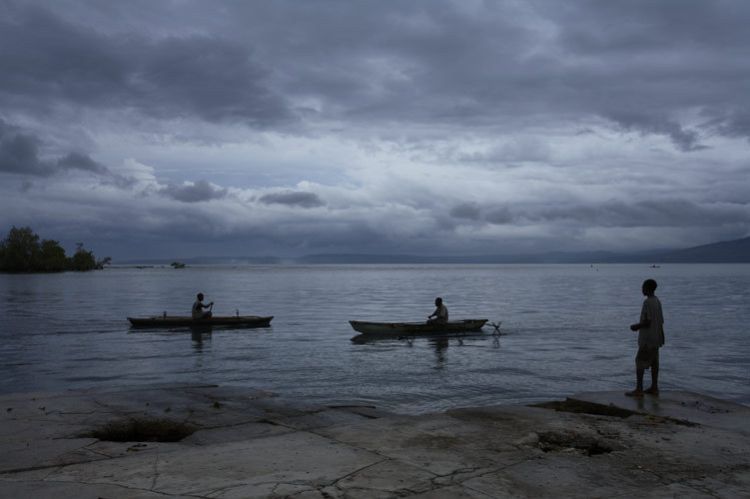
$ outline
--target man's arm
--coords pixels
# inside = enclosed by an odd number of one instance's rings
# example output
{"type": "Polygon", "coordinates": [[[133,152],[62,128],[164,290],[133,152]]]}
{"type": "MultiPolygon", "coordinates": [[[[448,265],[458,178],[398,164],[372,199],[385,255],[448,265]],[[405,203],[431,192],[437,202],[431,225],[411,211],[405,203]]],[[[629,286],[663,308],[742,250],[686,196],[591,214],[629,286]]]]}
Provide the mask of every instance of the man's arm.
{"type": "Polygon", "coordinates": [[[645,300],[642,305],[641,313],[639,322],[631,325],[630,328],[633,332],[641,330],[640,329],[649,327],[651,324],[651,320],[652,314],[648,306],[648,302],[649,301],[645,300]]]}
{"type": "Polygon", "coordinates": [[[649,327],[651,325],[651,321],[649,319],[645,319],[639,323],[633,324],[629,328],[633,331],[639,331],[640,329],[649,327]]]}

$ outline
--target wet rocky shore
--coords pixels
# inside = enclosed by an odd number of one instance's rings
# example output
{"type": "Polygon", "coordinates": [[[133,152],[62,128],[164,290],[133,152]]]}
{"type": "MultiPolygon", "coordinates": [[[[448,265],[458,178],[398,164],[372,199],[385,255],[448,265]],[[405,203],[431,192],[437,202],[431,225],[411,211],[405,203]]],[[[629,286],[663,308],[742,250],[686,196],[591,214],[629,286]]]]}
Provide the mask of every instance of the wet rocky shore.
{"type": "Polygon", "coordinates": [[[258,497],[341,498],[417,497],[421,498],[564,497],[750,497],[750,407],[687,392],[662,392],[659,397],[627,398],[620,392],[585,393],[534,406],[500,406],[456,409],[442,413],[415,416],[391,414],[374,407],[289,405],[268,392],[211,385],[161,385],[56,393],[40,393],[0,396],[0,496],[47,498],[159,498],[170,497],[241,498],[258,497]]]}

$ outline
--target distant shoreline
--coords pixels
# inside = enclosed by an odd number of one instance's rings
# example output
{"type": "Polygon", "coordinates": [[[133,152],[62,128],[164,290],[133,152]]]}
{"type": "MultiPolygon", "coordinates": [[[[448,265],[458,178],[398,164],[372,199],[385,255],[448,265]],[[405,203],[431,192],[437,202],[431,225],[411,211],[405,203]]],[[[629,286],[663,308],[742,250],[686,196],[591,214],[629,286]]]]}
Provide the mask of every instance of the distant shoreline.
{"type": "MultiPolygon", "coordinates": [[[[638,265],[656,269],[672,265],[743,265],[750,264],[750,262],[674,262],[654,264],[647,262],[622,262],[618,261],[606,262],[542,262],[538,261],[518,262],[475,262],[433,261],[428,262],[420,261],[335,261],[315,262],[307,262],[286,260],[275,262],[260,262],[227,260],[228,261],[212,261],[208,262],[200,261],[187,263],[185,268],[197,267],[228,266],[276,266],[280,267],[291,266],[361,265],[422,265],[426,266],[443,265],[464,265],[471,266],[494,265],[569,265],[598,267],[608,265],[638,265]]],[[[129,261],[114,263],[108,267],[122,269],[126,268],[139,269],[172,269],[168,263],[146,263],[129,261]]]]}
{"type": "MultiPolygon", "coordinates": [[[[222,257],[202,256],[177,259],[186,265],[227,264],[259,265],[286,264],[310,265],[315,264],[591,264],[640,264],[659,265],[673,263],[750,263],[750,237],[740,239],[720,242],[684,249],[660,250],[626,253],[600,251],[531,253],[527,254],[486,255],[447,255],[429,256],[408,254],[325,253],[304,255],[295,257],[259,256],[226,256],[222,257]]],[[[169,265],[175,258],[146,258],[126,260],[118,263],[122,265],[169,265]]]]}

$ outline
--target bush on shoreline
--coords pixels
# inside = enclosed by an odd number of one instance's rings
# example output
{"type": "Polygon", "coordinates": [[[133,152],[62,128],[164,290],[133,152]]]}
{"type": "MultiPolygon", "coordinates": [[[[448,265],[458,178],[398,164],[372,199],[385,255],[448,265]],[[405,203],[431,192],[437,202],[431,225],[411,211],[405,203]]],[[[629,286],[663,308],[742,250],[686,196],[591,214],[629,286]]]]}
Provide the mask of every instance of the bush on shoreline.
{"type": "Polygon", "coordinates": [[[39,236],[29,227],[17,228],[13,226],[8,233],[7,237],[0,243],[0,272],[13,273],[26,273],[76,271],[86,271],[100,269],[111,262],[111,258],[107,257],[102,260],[97,261],[93,253],[84,249],[82,243],[78,244],[75,254],[71,257],[67,257],[64,249],[60,246],[58,241],[50,240],[40,240],[39,236]]]}

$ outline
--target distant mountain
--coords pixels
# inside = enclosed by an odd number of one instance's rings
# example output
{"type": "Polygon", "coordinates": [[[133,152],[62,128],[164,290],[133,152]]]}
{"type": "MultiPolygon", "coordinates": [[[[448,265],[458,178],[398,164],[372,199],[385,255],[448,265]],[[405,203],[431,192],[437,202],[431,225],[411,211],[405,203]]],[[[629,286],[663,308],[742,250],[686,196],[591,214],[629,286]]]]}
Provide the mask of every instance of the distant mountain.
{"type": "Polygon", "coordinates": [[[296,259],[296,263],[313,264],[489,264],[534,263],[742,263],[750,263],[750,237],[741,239],[698,246],[685,249],[620,253],[600,251],[584,252],[551,252],[532,254],[460,256],[435,256],[429,257],[413,255],[331,254],[321,254],[307,255],[296,259]]]}
{"type": "Polygon", "coordinates": [[[295,259],[295,263],[310,264],[500,264],[523,263],[584,263],[616,261],[623,258],[613,253],[601,252],[571,253],[553,252],[536,254],[494,255],[434,256],[424,256],[401,254],[318,254],[308,255],[295,259]]]}
{"type": "Polygon", "coordinates": [[[664,253],[659,256],[660,261],[667,263],[750,263],[750,237],[740,239],[709,244],[664,253]]]}
{"type": "Polygon", "coordinates": [[[352,254],[342,253],[340,254],[315,254],[305,255],[295,259],[295,263],[306,264],[378,264],[401,263],[430,263],[430,257],[419,257],[411,255],[391,255],[361,254],[352,254]]]}

